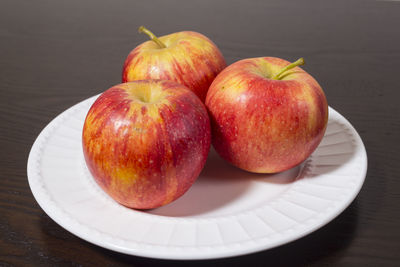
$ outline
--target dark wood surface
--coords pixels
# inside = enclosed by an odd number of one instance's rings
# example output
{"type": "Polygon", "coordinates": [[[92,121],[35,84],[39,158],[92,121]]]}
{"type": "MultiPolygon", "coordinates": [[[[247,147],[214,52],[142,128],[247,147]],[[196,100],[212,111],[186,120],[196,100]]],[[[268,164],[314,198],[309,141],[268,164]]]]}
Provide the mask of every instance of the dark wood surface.
{"type": "Polygon", "coordinates": [[[120,265],[143,266],[279,266],[326,266],[398,266],[400,259],[400,150],[399,142],[400,130],[400,2],[394,1],[227,1],[121,1],[77,1],[30,1],[0,0],[0,251],[0,266],[17,265],[76,265],[91,266],[120,265]],[[137,33],[137,27],[143,24],[160,35],[183,30],[193,30],[205,34],[217,44],[229,63],[245,58],[261,56],[278,56],[292,61],[302,56],[308,61],[304,68],[318,80],[324,89],[330,105],[347,118],[359,132],[366,146],[369,166],[365,184],[355,201],[339,216],[325,227],[297,241],[266,251],[239,257],[205,261],[175,261],[157,260],[125,255],[107,250],[91,244],[66,231],[47,216],[34,199],[27,182],[26,165],[31,145],[44,126],[53,118],[67,108],[120,82],[122,64],[129,51],[147,38],[137,33]]]}

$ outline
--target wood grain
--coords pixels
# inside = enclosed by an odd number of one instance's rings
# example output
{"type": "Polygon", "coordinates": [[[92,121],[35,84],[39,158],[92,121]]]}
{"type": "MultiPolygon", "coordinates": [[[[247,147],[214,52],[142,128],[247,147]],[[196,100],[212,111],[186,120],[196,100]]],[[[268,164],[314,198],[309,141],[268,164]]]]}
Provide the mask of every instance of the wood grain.
{"type": "Polygon", "coordinates": [[[90,0],[54,1],[22,1],[0,0],[0,146],[0,266],[16,265],[71,266],[106,266],[110,265],[133,266],[266,266],[396,266],[400,260],[400,192],[400,125],[399,114],[400,82],[398,65],[400,61],[400,1],[370,1],[211,1],[121,1],[90,0]],[[246,256],[206,261],[166,261],[129,256],[106,250],[86,242],[66,231],[49,218],[38,205],[32,195],[27,181],[26,166],[30,148],[42,128],[53,118],[67,108],[120,82],[123,61],[131,49],[146,39],[135,30],[140,25],[145,25],[159,35],[182,30],[194,30],[205,34],[217,44],[229,63],[248,57],[273,56],[294,60],[302,56],[307,62],[304,68],[318,80],[324,89],[330,105],[347,118],[359,132],[367,148],[369,166],[366,181],[358,197],[346,211],[326,226],[304,238],[280,247],[246,256]]]}

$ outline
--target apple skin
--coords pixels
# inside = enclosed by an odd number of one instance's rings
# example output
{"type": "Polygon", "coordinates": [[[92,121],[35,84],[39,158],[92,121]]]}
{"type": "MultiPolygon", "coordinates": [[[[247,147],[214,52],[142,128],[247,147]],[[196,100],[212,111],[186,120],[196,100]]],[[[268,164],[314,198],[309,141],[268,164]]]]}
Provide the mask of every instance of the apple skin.
{"type": "Polygon", "coordinates": [[[168,204],[182,195],[188,190],[197,178],[205,163],[210,147],[211,142],[209,117],[204,105],[197,96],[184,86],[171,81],[151,80],[144,80],[120,84],[112,87],[99,96],[90,109],[85,120],[82,135],[82,142],[85,161],[95,180],[106,193],[121,204],[131,208],[140,209],[149,209],[168,204]]]}
{"type": "Polygon", "coordinates": [[[303,162],[316,149],[323,137],[328,122],[328,104],[323,91],[317,81],[310,75],[299,67],[295,68],[284,73],[281,80],[272,79],[272,77],[291,62],[282,59],[271,57],[261,57],[241,60],[225,68],[216,78],[211,85],[205,102],[209,112],[212,129],[212,144],[220,156],[232,164],[246,171],[258,173],[274,173],[287,170],[303,162]]]}
{"type": "Polygon", "coordinates": [[[190,31],[183,31],[159,37],[158,39],[167,46],[161,49],[154,41],[147,41],[141,44],[131,51],[126,59],[123,67],[122,82],[146,79],[159,79],[175,81],[186,86],[191,90],[204,102],[209,87],[216,76],[221,71],[226,67],[226,63],[222,54],[215,44],[205,36],[199,33],[190,31]]]}

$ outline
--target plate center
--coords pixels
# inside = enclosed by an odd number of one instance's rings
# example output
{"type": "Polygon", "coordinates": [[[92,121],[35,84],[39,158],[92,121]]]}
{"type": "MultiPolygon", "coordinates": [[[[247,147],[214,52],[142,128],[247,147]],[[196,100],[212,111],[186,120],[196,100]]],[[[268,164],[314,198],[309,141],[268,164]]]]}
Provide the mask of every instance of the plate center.
{"type": "Polygon", "coordinates": [[[303,165],[298,166],[287,171],[275,174],[256,174],[243,171],[231,165],[219,157],[215,151],[211,149],[206,165],[198,178],[191,188],[181,197],[168,205],[145,212],[151,214],[172,217],[188,217],[205,218],[225,216],[251,210],[270,202],[287,190],[293,183],[299,175],[303,165]]]}

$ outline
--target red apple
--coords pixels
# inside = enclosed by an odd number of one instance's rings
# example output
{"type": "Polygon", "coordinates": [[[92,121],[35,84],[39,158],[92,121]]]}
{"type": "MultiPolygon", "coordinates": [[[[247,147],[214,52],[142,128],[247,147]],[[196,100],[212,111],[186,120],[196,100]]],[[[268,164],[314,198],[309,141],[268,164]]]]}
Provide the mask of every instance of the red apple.
{"type": "Polygon", "coordinates": [[[118,202],[128,207],[139,209],[146,209],[155,208],[169,203],[184,194],[197,178],[205,163],[211,143],[209,118],[204,105],[195,94],[182,85],[171,81],[151,80],[143,80],[116,85],[103,93],[94,103],[91,107],[84,123],[82,138],[83,150],[87,166],[96,181],[105,192],[118,202]]]}
{"type": "Polygon", "coordinates": [[[289,169],[303,162],[316,148],[324,135],[328,118],[328,107],[326,98],[320,86],[314,78],[298,66],[304,63],[303,58],[291,64],[283,59],[270,57],[261,57],[241,60],[229,66],[218,75],[211,85],[205,102],[209,112],[212,128],[213,145],[220,156],[239,168],[252,172],[261,173],[274,173],[289,169]]]}
{"type": "Polygon", "coordinates": [[[186,31],[174,33],[157,38],[154,34],[142,26],[139,31],[148,34],[152,40],[143,43],[132,50],[126,59],[123,68],[122,82],[146,79],[162,79],[175,81],[186,86],[191,90],[204,102],[209,86],[220,71],[226,67],[225,61],[220,51],[214,43],[202,34],[190,31],[186,31]]]}

